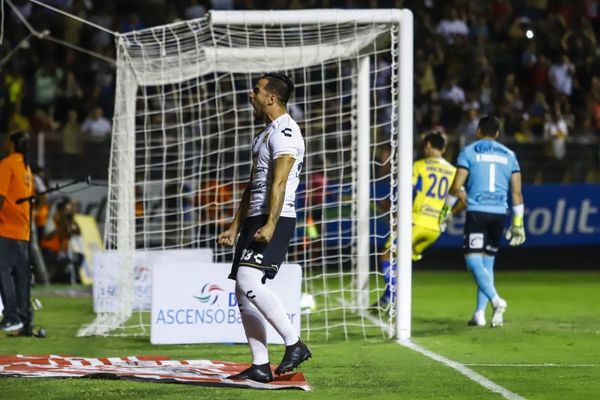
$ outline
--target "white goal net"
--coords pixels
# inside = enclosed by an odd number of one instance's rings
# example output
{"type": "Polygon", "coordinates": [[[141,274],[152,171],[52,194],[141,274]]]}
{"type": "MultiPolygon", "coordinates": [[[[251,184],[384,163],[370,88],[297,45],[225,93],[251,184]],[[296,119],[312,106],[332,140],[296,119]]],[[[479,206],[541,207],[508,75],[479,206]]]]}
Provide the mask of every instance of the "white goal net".
{"type": "Polygon", "coordinates": [[[250,144],[264,126],[255,120],[247,97],[256,79],[266,72],[285,72],[297,85],[287,110],[302,128],[306,146],[306,155],[296,202],[297,226],[288,254],[288,261],[303,266],[303,294],[302,336],[309,340],[379,336],[409,337],[410,331],[410,222],[412,150],[412,13],[404,10],[306,10],[302,11],[213,12],[207,17],[119,35],[117,39],[117,87],[109,179],[110,183],[105,232],[106,248],[115,252],[118,309],[100,312],[94,322],[80,329],[80,335],[109,334],[143,334],[147,326],[146,310],[134,310],[134,253],[140,250],[211,248],[216,262],[231,262],[233,250],[215,245],[215,236],[231,221],[250,173],[251,163],[250,144]],[[390,289],[399,302],[370,307],[386,289],[379,263],[388,255],[393,266],[400,265],[398,283],[390,289]]]}

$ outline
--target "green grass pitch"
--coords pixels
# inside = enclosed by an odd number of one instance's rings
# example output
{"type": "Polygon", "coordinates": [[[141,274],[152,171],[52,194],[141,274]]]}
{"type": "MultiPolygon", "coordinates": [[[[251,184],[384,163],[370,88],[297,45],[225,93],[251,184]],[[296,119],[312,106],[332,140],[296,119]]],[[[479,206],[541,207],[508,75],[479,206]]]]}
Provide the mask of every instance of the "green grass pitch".
{"type": "MultiPolygon", "coordinates": [[[[496,277],[497,287],[509,303],[504,327],[499,329],[466,327],[474,305],[475,285],[467,272],[425,272],[416,270],[414,274],[413,305],[413,341],[429,350],[463,364],[508,390],[528,399],[590,399],[600,397],[600,272],[499,272],[496,277]]],[[[386,339],[350,340],[333,339],[328,341],[316,340],[309,342],[315,356],[300,368],[314,388],[312,392],[291,391],[277,392],[151,383],[72,379],[59,380],[14,378],[0,379],[0,399],[127,399],[132,398],[201,399],[497,399],[501,397],[445,366],[386,339]]],[[[147,337],[76,338],[75,333],[82,323],[92,320],[91,298],[69,298],[41,296],[45,308],[37,313],[36,320],[48,329],[48,339],[0,337],[0,354],[99,356],[164,355],[174,358],[249,361],[249,352],[246,345],[197,345],[151,346],[147,337]]],[[[271,346],[271,359],[278,363],[284,349],[280,346],[271,346]]]]}

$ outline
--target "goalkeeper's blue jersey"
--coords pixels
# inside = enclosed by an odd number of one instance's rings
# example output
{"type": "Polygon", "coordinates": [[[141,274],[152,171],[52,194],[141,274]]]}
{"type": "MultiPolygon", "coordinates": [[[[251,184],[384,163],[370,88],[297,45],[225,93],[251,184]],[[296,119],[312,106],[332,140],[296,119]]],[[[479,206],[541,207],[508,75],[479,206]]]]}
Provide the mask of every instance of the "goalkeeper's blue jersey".
{"type": "Polygon", "coordinates": [[[457,167],[466,169],[470,172],[466,183],[467,203],[467,211],[474,211],[498,214],[505,214],[508,207],[508,194],[510,187],[510,178],[513,173],[520,172],[520,168],[515,153],[494,139],[481,139],[464,148],[458,156],[457,167]]]}

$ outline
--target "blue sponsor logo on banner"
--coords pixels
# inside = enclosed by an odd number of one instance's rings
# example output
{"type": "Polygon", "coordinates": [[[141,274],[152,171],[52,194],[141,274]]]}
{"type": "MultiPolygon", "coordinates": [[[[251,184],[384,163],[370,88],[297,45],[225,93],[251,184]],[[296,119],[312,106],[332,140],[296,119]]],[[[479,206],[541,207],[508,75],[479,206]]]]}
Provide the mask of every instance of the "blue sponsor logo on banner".
{"type": "MultiPolygon", "coordinates": [[[[550,184],[548,185],[527,185],[523,187],[523,193],[525,205],[525,214],[524,223],[527,236],[527,240],[523,246],[529,247],[587,245],[600,244],[600,185],[588,185],[582,184],[568,185],[550,184]]],[[[436,243],[435,247],[461,247],[463,240],[464,213],[451,221],[446,232],[436,243]]],[[[506,217],[506,228],[510,223],[510,218],[506,217]]]]}
{"type": "MultiPolygon", "coordinates": [[[[171,308],[159,309],[155,321],[157,325],[212,325],[235,324],[242,324],[241,317],[238,307],[238,302],[234,292],[229,292],[227,296],[227,304],[224,308],[217,303],[219,297],[219,293],[224,291],[221,287],[215,284],[204,284],[199,296],[193,295],[191,296],[206,306],[217,306],[210,308],[171,308]]],[[[296,313],[288,314],[287,315],[291,322],[294,323],[296,313]]]]}

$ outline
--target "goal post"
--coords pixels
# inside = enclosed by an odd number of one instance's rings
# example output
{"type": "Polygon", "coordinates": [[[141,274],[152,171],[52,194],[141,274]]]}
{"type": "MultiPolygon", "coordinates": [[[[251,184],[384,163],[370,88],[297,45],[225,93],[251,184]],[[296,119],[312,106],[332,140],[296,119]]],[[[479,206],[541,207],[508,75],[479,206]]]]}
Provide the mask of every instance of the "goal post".
{"type": "Polygon", "coordinates": [[[399,70],[399,128],[400,132],[399,139],[399,146],[400,150],[398,174],[399,188],[398,201],[400,205],[398,209],[398,230],[397,277],[399,294],[397,304],[396,336],[400,341],[411,338],[412,302],[412,179],[413,147],[413,14],[409,11],[403,10],[401,15],[400,28],[400,40],[398,56],[399,70]]]}
{"type": "Polygon", "coordinates": [[[262,126],[253,119],[246,97],[254,79],[267,72],[284,71],[295,81],[297,90],[288,110],[301,125],[308,148],[297,202],[298,222],[287,260],[304,265],[303,291],[313,296],[316,304],[302,318],[304,337],[369,337],[374,330],[403,340],[411,336],[411,224],[413,140],[413,16],[409,10],[371,10],[211,11],[207,17],[121,34],[117,38],[117,84],[109,177],[109,190],[104,237],[106,248],[117,253],[119,310],[99,314],[94,322],[81,328],[80,335],[145,333],[145,318],[129,318],[133,315],[134,257],[136,251],[212,247],[216,261],[231,261],[233,250],[215,247],[214,235],[230,221],[250,172],[249,143],[262,126]],[[398,284],[390,289],[398,294],[394,305],[372,311],[370,304],[386,289],[376,264],[388,250],[398,284]],[[390,243],[390,250],[383,249],[382,242],[390,243]]]}

